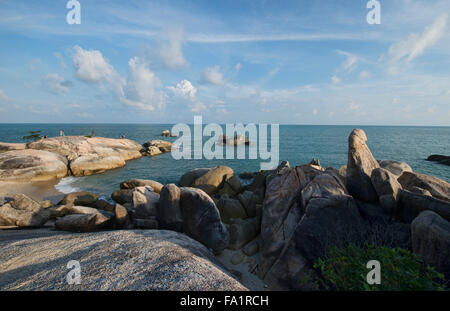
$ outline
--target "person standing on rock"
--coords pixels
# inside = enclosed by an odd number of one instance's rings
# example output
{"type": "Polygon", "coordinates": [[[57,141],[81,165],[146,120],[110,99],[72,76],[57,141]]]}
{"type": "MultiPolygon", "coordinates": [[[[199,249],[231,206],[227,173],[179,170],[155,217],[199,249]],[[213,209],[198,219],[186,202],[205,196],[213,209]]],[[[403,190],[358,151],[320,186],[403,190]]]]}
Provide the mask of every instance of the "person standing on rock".
{"type": "Polygon", "coordinates": [[[92,132],[91,136],[94,137],[95,137],[95,130],[92,130],[92,132]]]}

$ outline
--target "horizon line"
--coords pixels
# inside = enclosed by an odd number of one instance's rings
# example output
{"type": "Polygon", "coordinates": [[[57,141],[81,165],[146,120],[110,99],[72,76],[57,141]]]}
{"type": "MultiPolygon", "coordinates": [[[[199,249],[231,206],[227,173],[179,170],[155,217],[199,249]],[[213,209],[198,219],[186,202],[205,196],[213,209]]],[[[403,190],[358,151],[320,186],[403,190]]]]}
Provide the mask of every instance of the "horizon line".
{"type": "MultiPolygon", "coordinates": [[[[450,127],[450,125],[416,125],[400,124],[396,125],[388,124],[329,124],[306,124],[286,123],[282,123],[260,122],[259,123],[253,122],[236,122],[232,124],[269,124],[276,124],[284,126],[349,126],[374,127],[445,127],[450,127]]],[[[28,124],[51,125],[61,125],[65,124],[70,125],[174,125],[179,124],[184,122],[172,123],[168,123],[136,122],[132,123],[126,122],[113,122],[115,123],[101,122],[96,123],[90,122],[65,122],[61,123],[53,122],[0,122],[0,125],[21,125],[28,124]]],[[[215,123],[220,125],[229,124],[229,122],[222,123],[214,122],[204,122],[202,124],[215,123]]],[[[189,125],[195,125],[192,123],[183,123],[189,125]]]]}

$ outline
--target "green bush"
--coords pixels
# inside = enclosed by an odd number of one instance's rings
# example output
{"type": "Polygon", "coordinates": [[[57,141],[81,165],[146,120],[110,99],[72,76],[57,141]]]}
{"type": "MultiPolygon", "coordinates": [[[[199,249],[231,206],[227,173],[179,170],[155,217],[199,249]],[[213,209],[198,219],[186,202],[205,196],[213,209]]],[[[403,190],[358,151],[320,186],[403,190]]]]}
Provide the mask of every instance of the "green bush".
{"type": "Polygon", "coordinates": [[[445,283],[444,276],[436,271],[431,267],[424,265],[420,258],[409,251],[405,249],[381,246],[377,247],[369,245],[363,248],[351,245],[344,248],[331,248],[327,258],[317,260],[313,267],[320,272],[319,285],[328,290],[367,291],[399,291],[422,290],[445,290],[445,283]],[[369,285],[366,280],[367,274],[372,270],[365,267],[370,260],[379,260],[381,268],[381,284],[377,284],[369,285]]]}

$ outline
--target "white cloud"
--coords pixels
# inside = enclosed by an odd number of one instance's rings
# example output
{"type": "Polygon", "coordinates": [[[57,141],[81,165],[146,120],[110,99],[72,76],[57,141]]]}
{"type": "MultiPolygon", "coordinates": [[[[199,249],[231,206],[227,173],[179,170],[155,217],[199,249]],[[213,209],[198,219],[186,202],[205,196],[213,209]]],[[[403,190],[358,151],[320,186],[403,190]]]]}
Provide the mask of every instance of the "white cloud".
{"type": "Polygon", "coordinates": [[[313,115],[317,115],[318,114],[318,110],[317,109],[313,109],[313,113],[312,111],[313,115]]]}
{"type": "Polygon", "coordinates": [[[192,99],[190,100],[195,100],[196,92],[197,92],[197,88],[192,85],[190,81],[186,80],[183,80],[175,86],[176,87],[172,86],[167,87],[169,90],[173,92],[175,96],[177,96],[192,99]]]}
{"type": "Polygon", "coordinates": [[[184,67],[188,65],[188,63],[185,59],[183,53],[182,48],[184,41],[184,32],[182,28],[177,29],[169,31],[168,34],[168,42],[164,43],[160,46],[160,52],[159,50],[160,57],[163,63],[167,68],[174,69],[184,67]]]}
{"type": "Polygon", "coordinates": [[[73,61],[73,65],[76,71],[76,76],[81,80],[88,83],[112,82],[118,79],[118,75],[111,64],[105,59],[100,51],[96,50],[85,50],[78,46],[74,46],[74,50],[75,52],[72,57],[73,61]]]}
{"type": "Polygon", "coordinates": [[[165,106],[166,94],[157,89],[162,87],[162,84],[158,77],[151,71],[147,62],[141,58],[135,57],[129,60],[129,68],[128,77],[125,84],[121,90],[120,95],[120,99],[123,104],[145,110],[152,111],[156,109],[161,109],[165,106]]]}
{"type": "MultiPolygon", "coordinates": [[[[390,46],[388,54],[390,63],[394,65],[400,61],[410,62],[424,53],[426,49],[435,44],[446,32],[447,21],[448,17],[448,13],[443,13],[438,16],[430,26],[426,27],[422,34],[411,34],[404,40],[398,41],[390,46]]],[[[396,71],[395,67],[390,69],[391,73],[395,73],[396,71]]]]}
{"type": "Polygon", "coordinates": [[[237,72],[241,70],[242,66],[242,64],[241,63],[237,63],[235,66],[235,69],[237,72]]]}
{"type": "Polygon", "coordinates": [[[223,79],[223,75],[220,71],[220,67],[218,66],[214,66],[216,67],[209,67],[204,70],[202,80],[203,83],[208,83],[216,85],[223,85],[224,83],[223,79]]]}
{"type": "Polygon", "coordinates": [[[138,57],[131,58],[128,63],[128,75],[127,79],[122,78],[116,71],[112,65],[105,59],[100,51],[96,50],[85,50],[76,45],[74,48],[73,62],[77,77],[81,80],[90,83],[98,84],[104,82],[114,93],[118,97],[120,102],[128,106],[134,107],[139,109],[152,111],[156,109],[161,109],[165,106],[166,94],[158,89],[162,87],[162,84],[158,77],[150,69],[147,61],[138,57]]]}
{"type": "Polygon", "coordinates": [[[333,84],[337,84],[341,82],[341,80],[338,76],[334,75],[331,77],[331,79],[333,84]]]}
{"type": "Polygon", "coordinates": [[[71,81],[66,80],[62,77],[56,73],[52,73],[42,77],[41,82],[44,88],[48,91],[55,94],[66,93],[68,92],[69,88],[72,84],[71,81]]]}
{"type": "Polygon", "coordinates": [[[196,98],[197,88],[193,86],[191,82],[187,80],[183,80],[175,86],[171,86],[167,87],[174,95],[176,98],[181,99],[188,103],[190,110],[195,113],[207,110],[207,106],[196,98]]]}

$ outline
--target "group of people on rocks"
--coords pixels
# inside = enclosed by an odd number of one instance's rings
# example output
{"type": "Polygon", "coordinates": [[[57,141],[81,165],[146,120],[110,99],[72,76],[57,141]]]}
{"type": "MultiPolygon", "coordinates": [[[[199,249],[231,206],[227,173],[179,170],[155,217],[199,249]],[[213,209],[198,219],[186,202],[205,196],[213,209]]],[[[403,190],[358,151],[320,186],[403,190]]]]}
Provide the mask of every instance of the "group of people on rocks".
{"type": "MultiPolygon", "coordinates": [[[[63,129],[60,129],[59,136],[63,137],[64,135],[65,137],[65,133],[63,129]]],[[[92,132],[90,136],[93,137],[95,137],[95,130],[92,130],[92,132]]],[[[121,137],[119,138],[124,139],[126,138],[125,135],[126,134],[121,134],[121,137]]],[[[48,137],[49,136],[45,135],[41,138],[45,139],[48,138],[48,137]]]]}

